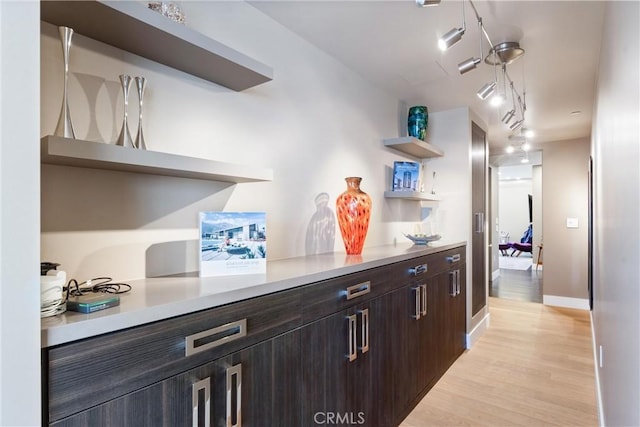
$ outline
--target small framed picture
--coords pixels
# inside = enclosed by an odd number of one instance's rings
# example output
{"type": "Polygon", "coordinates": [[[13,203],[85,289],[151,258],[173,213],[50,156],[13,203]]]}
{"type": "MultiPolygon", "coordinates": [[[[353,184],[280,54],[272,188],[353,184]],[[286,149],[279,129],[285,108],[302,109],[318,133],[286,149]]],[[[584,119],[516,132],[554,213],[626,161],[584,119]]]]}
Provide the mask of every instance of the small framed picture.
{"type": "Polygon", "coordinates": [[[420,164],[416,162],[398,161],[394,161],[393,176],[392,191],[419,191],[420,181],[420,164]]]}
{"type": "Polygon", "coordinates": [[[262,212],[200,212],[199,217],[200,243],[200,277],[245,274],[266,274],[267,237],[266,230],[266,213],[262,212]]]}

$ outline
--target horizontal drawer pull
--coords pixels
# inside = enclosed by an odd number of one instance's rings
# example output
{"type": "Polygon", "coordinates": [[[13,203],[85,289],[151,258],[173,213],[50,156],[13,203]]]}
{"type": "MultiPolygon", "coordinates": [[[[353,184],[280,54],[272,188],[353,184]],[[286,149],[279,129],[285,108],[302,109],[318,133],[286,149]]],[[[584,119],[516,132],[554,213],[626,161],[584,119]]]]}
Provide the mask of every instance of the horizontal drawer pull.
{"type": "Polygon", "coordinates": [[[371,285],[370,281],[366,281],[349,287],[346,290],[346,294],[347,300],[350,300],[368,293],[371,291],[371,285]]]}
{"type": "Polygon", "coordinates": [[[454,254],[456,255],[449,256],[447,257],[447,261],[450,263],[456,262],[460,261],[461,257],[461,255],[459,254],[454,254]]]}
{"type": "Polygon", "coordinates": [[[237,339],[246,336],[247,332],[247,318],[241,320],[223,325],[194,334],[190,335],[185,338],[185,355],[189,356],[218,346],[237,339]]]}
{"type": "Polygon", "coordinates": [[[417,276],[426,272],[427,272],[428,268],[427,264],[422,264],[411,268],[409,268],[409,273],[414,276],[417,276]]]}

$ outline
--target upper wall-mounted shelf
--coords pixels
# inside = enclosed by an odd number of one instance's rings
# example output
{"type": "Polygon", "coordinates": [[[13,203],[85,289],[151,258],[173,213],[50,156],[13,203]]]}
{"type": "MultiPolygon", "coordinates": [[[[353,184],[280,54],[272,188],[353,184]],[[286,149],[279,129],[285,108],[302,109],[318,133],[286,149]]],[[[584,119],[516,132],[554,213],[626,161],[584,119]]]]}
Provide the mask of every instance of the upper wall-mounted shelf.
{"type": "Polygon", "coordinates": [[[94,0],[90,1],[41,1],[41,19],[57,26],[67,26],[80,34],[212,82],[236,91],[241,91],[273,79],[273,70],[268,66],[165,17],[159,13],[145,7],[145,3],[132,1],[111,1],[94,0]]]}
{"type": "Polygon", "coordinates": [[[41,162],[49,164],[150,174],[225,182],[238,183],[265,181],[273,181],[273,171],[269,169],[262,169],[251,166],[239,165],[166,153],[123,147],[112,144],[101,143],[50,136],[41,138],[41,162]]]}
{"type": "Polygon", "coordinates": [[[414,137],[401,137],[397,138],[384,139],[384,145],[420,159],[438,157],[444,156],[444,152],[432,144],[422,141],[414,137]]]}

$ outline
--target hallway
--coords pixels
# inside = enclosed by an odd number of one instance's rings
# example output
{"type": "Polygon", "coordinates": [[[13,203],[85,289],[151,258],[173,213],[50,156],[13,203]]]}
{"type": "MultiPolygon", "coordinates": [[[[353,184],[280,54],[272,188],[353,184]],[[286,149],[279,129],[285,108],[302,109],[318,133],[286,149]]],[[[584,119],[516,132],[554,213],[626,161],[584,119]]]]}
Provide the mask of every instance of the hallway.
{"type": "Polygon", "coordinates": [[[495,280],[489,283],[489,296],[527,302],[543,303],[543,282],[542,278],[543,274],[542,268],[538,268],[537,272],[535,263],[527,270],[518,270],[514,269],[500,268],[500,276],[495,280]]]}
{"type": "Polygon", "coordinates": [[[489,302],[491,317],[491,326],[472,349],[464,353],[403,422],[401,427],[454,426],[532,426],[551,425],[574,426],[598,426],[590,319],[587,311],[559,308],[501,298],[490,297],[489,302]]]}

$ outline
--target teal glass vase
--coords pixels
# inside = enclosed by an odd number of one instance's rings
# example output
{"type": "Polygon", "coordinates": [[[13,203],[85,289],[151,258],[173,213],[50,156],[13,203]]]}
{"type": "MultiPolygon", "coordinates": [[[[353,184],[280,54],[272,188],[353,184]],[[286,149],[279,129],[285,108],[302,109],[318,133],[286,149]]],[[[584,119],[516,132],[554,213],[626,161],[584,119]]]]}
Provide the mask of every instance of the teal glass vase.
{"type": "Polygon", "coordinates": [[[408,135],[419,139],[423,141],[425,140],[427,127],[428,123],[428,110],[426,106],[414,106],[409,108],[408,117],[408,135]]]}

